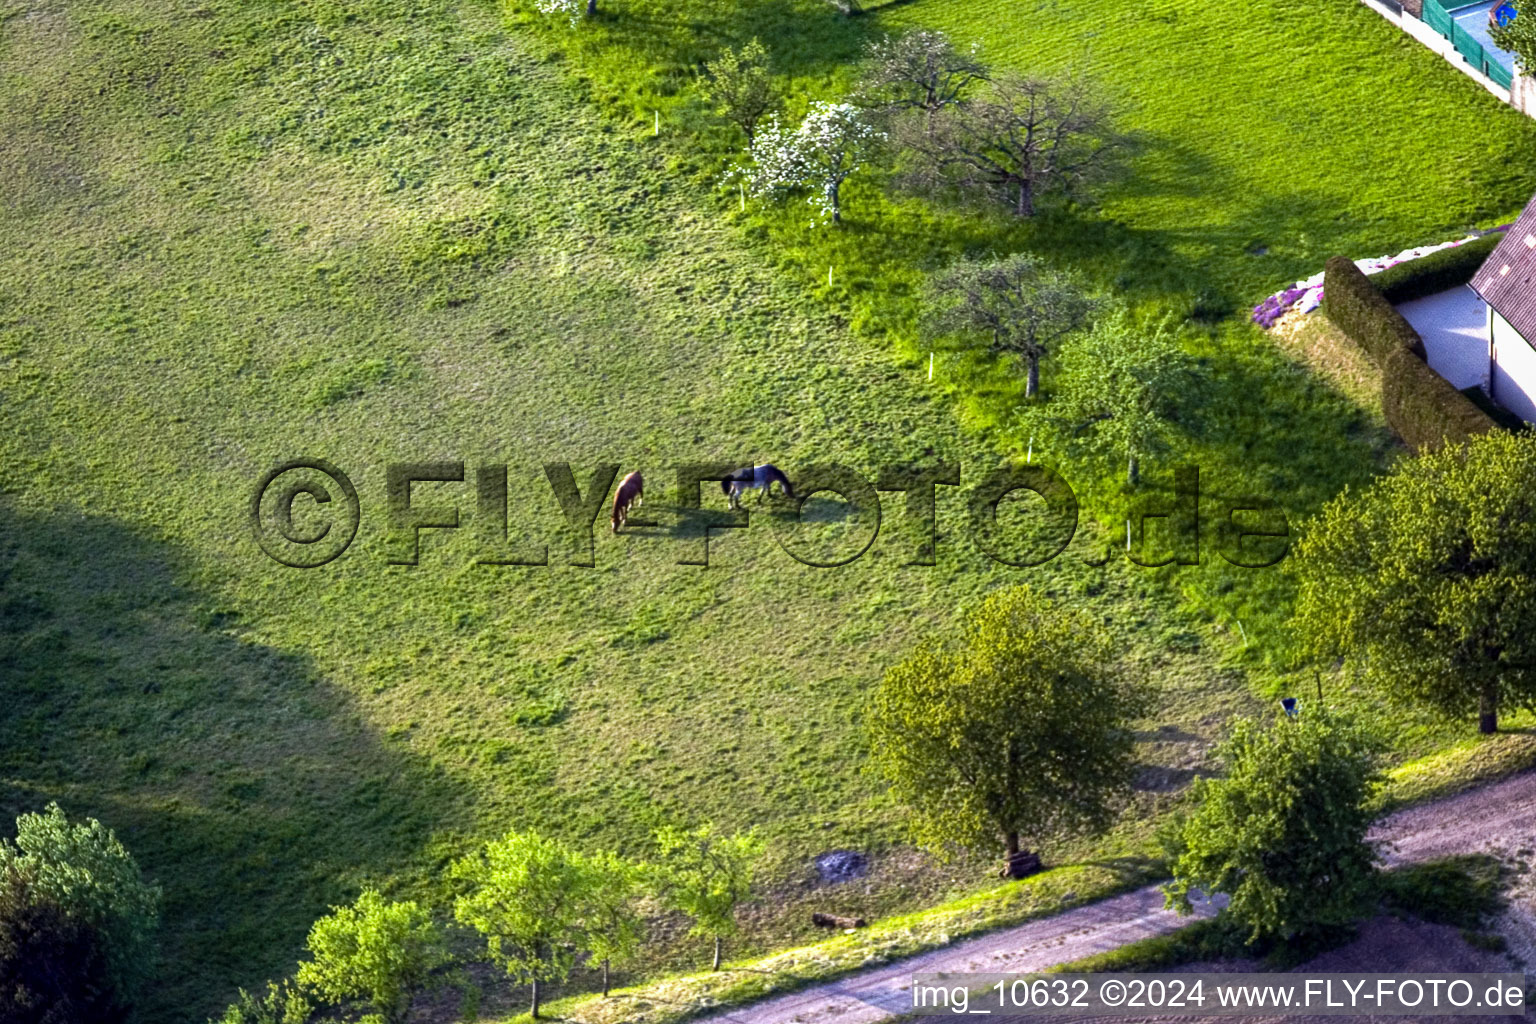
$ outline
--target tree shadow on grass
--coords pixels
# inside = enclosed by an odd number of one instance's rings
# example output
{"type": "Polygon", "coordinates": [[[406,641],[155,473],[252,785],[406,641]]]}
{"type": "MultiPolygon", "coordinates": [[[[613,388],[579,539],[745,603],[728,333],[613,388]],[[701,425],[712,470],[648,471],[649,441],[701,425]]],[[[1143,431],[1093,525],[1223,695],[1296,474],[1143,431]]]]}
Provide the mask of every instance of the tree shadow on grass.
{"type": "Polygon", "coordinates": [[[1125,856],[1093,859],[1080,862],[1083,867],[1097,867],[1111,872],[1125,879],[1134,879],[1149,880],[1159,876],[1162,872],[1162,866],[1160,861],[1152,857],[1140,855],[1127,855],[1125,856]]]}
{"type": "Polygon", "coordinates": [[[597,28],[592,41],[601,48],[622,50],[638,65],[656,69],[660,79],[690,76],[727,47],[738,46],[757,36],[770,48],[774,71],[796,77],[822,77],[831,75],[858,58],[866,41],[884,34],[877,20],[867,17],[845,17],[830,4],[798,0],[761,0],[710,6],[711,17],[699,17],[697,8],[689,8],[690,16],[678,17],[664,3],[629,0],[607,4],[597,21],[582,28],[597,28]]]}
{"type": "MultiPolygon", "coordinates": [[[[1320,270],[1329,253],[1322,242],[1315,251],[1300,247],[1302,235],[1318,236],[1344,216],[1344,201],[1310,194],[1276,192],[1253,195],[1246,210],[1217,219],[1196,213],[1187,220],[1155,227],[1128,223],[1108,214],[1127,198],[1163,197],[1192,200],[1200,194],[1185,183],[1207,181],[1220,173],[1202,154],[1173,138],[1144,135],[1135,141],[1135,155],[1111,178],[1075,204],[1053,196],[1032,219],[1013,218],[997,207],[965,209],[944,224],[944,236],[952,247],[971,257],[1029,249],[1108,287],[1116,296],[1132,303],[1148,302],[1206,325],[1242,315],[1271,293],[1320,270]]],[[[904,249],[920,252],[936,248],[918,233],[932,231],[926,223],[909,226],[915,237],[900,240],[904,249]]],[[[881,223],[880,228],[900,239],[904,225],[881,223]]]]}
{"type": "Polygon", "coordinates": [[[341,691],[323,679],[310,659],[243,640],[238,610],[183,585],[184,567],[177,551],[109,519],[66,512],[38,515],[0,503],[0,747],[0,834],[10,834],[14,816],[57,800],[72,817],[95,816],[117,832],[151,880],[165,888],[159,969],[144,1002],[147,1022],[199,1020],[222,1009],[240,985],[249,988],[292,970],[309,926],[330,905],[351,900],[362,883],[408,868],[435,830],[454,827],[454,811],[468,800],[446,776],[416,756],[381,741],[341,691]]]}

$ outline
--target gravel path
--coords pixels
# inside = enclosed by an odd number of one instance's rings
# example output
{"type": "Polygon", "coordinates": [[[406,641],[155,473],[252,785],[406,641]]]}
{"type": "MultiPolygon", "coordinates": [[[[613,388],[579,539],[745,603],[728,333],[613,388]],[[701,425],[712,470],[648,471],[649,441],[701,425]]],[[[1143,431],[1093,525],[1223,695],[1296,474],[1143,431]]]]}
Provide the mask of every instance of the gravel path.
{"type": "MultiPolygon", "coordinates": [[[[721,1024],[866,1024],[895,1016],[910,1008],[908,989],[912,975],[921,972],[1033,972],[1175,930],[1190,921],[1164,909],[1160,886],[1151,886],[1125,894],[829,982],[720,1013],[702,1020],[721,1024]]],[[[1536,849],[1536,772],[1527,772],[1491,785],[1396,813],[1381,822],[1371,835],[1383,843],[1384,861],[1390,865],[1487,850],[1536,849]]],[[[1215,913],[1208,904],[1202,913],[1215,913]]]]}

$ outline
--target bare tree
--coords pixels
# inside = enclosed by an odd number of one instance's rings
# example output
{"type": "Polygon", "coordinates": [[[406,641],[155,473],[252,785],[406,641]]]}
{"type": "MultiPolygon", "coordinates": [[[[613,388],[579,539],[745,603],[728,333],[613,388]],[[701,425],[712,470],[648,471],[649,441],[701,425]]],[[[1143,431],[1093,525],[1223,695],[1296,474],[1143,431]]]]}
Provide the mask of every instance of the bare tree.
{"type": "Polygon", "coordinates": [[[867,47],[861,94],[870,104],[901,110],[920,110],[930,114],[959,101],[972,85],[989,77],[989,67],[979,58],[979,45],[962,51],[943,32],[920,30],[874,41],[867,47]]]}
{"type": "Polygon", "coordinates": [[[708,76],[704,84],[704,92],[720,113],[744,132],[750,153],[754,148],[756,127],[775,102],[768,52],[761,42],[755,37],[738,51],[728,48],[715,60],[705,65],[708,76]]]}
{"type": "Polygon", "coordinates": [[[908,122],[899,133],[898,145],[916,152],[905,182],[919,190],[949,194],[968,201],[1007,205],[1017,217],[1034,216],[1038,199],[1051,192],[1074,196],[1109,172],[1111,158],[1121,147],[1121,140],[1113,131],[1111,110],[1078,82],[1009,75],[993,80],[986,94],[978,99],[947,106],[921,131],[908,122]]]}
{"type": "Polygon", "coordinates": [[[1083,327],[1095,309],[1095,303],[1083,295],[1079,284],[1069,273],[1050,269],[1040,257],[1026,252],[989,262],[966,260],[955,264],[933,282],[929,332],[934,335],[959,334],[984,337],[989,350],[995,354],[1011,354],[1023,360],[1027,368],[1026,398],[1037,395],[1040,363],[1058,341],[1083,327]]]}

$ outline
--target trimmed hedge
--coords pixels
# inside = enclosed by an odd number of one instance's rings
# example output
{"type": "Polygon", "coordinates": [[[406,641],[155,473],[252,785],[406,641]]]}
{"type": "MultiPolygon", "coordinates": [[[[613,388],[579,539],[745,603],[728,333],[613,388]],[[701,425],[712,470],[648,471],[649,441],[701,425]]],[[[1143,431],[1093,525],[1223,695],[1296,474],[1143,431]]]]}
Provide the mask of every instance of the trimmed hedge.
{"type": "Polygon", "coordinates": [[[1427,359],[1422,340],[1413,328],[1382,295],[1374,283],[1348,258],[1337,256],[1328,260],[1325,269],[1323,310],[1325,315],[1369,354],[1379,367],[1384,368],[1390,356],[1396,351],[1409,350],[1421,360],[1427,359]]]}
{"type": "Polygon", "coordinates": [[[1495,232],[1459,246],[1448,248],[1389,268],[1369,277],[1371,282],[1389,303],[1396,304],[1428,296],[1468,283],[1502,238],[1503,233],[1495,232]]]}
{"type": "Polygon", "coordinates": [[[1345,257],[1328,259],[1325,272],[1325,315],[1381,367],[1383,412],[1391,428],[1415,451],[1449,442],[1458,443],[1499,426],[1484,410],[1428,366],[1422,339],[1379,290],[1376,283],[1345,257]]]}
{"type": "Polygon", "coordinates": [[[1382,391],[1383,408],[1387,421],[1408,446],[1416,451],[1439,446],[1443,443],[1459,443],[1496,428],[1497,424],[1475,404],[1408,349],[1400,349],[1391,355],[1383,368],[1382,391]]]}

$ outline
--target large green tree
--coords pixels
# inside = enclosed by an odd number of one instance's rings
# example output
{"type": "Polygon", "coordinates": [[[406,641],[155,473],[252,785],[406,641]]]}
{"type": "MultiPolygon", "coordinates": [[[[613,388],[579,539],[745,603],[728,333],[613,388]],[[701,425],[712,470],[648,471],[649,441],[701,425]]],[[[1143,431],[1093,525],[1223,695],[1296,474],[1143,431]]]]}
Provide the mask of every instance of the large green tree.
{"type": "Polygon", "coordinates": [[[1082,283],[1067,272],[1051,268],[1041,257],[1026,252],[992,260],[961,260],[937,276],[931,287],[927,332],[936,338],[952,335],[981,341],[992,354],[1013,355],[1024,362],[1027,374],[1026,397],[1033,398],[1038,392],[1041,362],[1061,340],[1084,327],[1096,305],[1084,295],[1082,283]]]}
{"type": "Polygon", "coordinates": [[[1042,842],[1105,828],[1133,776],[1131,721],[1145,709],[1144,696],[1117,666],[1108,635],[1094,618],[1043,598],[1026,586],[993,593],[968,615],[959,638],[928,640],[887,673],[875,694],[868,724],[872,764],[889,780],[893,795],[912,808],[912,830],[922,845],[941,850],[950,844],[979,849],[1002,842],[1010,856],[1042,842]]]}
{"type": "Polygon", "coordinates": [[[510,832],[499,840],[488,843],[481,852],[455,863],[451,874],[466,885],[467,891],[454,901],[455,918],[485,935],[491,957],[512,976],[531,985],[531,1017],[540,1017],[542,983],[563,981],[568,977],[585,936],[584,917],[595,875],[587,858],[558,841],[533,832],[510,832]]]}
{"type": "Polygon", "coordinates": [[[102,957],[103,979],[119,1002],[129,1004],[150,973],[151,943],[158,921],[160,890],[145,881],[136,863],[112,831],[93,818],[73,825],[55,802],[41,814],[22,814],[16,819],[17,833],[14,842],[0,839],[0,879],[23,880],[29,898],[40,905],[55,908],[63,918],[76,922],[92,933],[79,939],[92,945],[102,957]]]}
{"type": "Polygon", "coordinates": [[[1334,500],[1306,527],[1289,566],[1300,584],[1294,627],[1303,647],[1317,658],[1344,657],[1346,668],[1380,684],[1389,694],[1429,704],[1453,716],[1477,711],[1481,732],[1496,732],[1499,709],[1508,704],[1536,705],[1536,515],[1536,434],[1500,431],[1397,463],[1392,472],[1359,491],[1348,491],[1334,500]]]}
{"type": "Polygon", "coordinates": [[[1166,323],[1140,328],[1129,314],[1123,311],[1099,321],[1087,335],[1068,346],[1064,355],[1055,419],[1064,427],[1069,443],[1114,454],[1125,460],[1127,484],[1137,484],[1142,457],[1169,450],[1174,424],[1172,417],[1179,398],[1188,394],[1194,378],[1194,365],[1166,323]]]}
{"type": "Polygon", "coordinates": [[[1221,749],[1226,777],[1197,779],[1190,796],[1196,809],[1164,834],[1174,879],[1166,888],[1168,905],[1189,914],[1194,892],[1229,896],[1224,914],[1248,929],[1250,941],[1289,938],[1348,926],[1358,918],[1372,893],[1376,852],[1365,836],[1375,816],[1371,797],[1382,779],[1375,760],[1375,744],[1359,726],[1327,716],[1320,708],[1266,726],[1252,721],[1239,722],[1221,749]]]}
{"type": "Polygon", "coordinates": [[[660,856],[658,888],[669,906],[686,914],[694,921],[690,935],[713,937],[712,970],[720,970],[722,938],[737,932],[736,908],[749,894],[756,863],[763,853],[764,844],[754,831],[732,835],[721,834],[713,824],[706,823],[693,830],[665,827],[655,833],[660,856]]]}
{"type": "Polygon", "coordinates": [[[1522,0],[1516,4],[1517,16],[1505,26],[1493,28],[1491,34],[1496,45],[1517,55],[1521,71],[1526,74],[1536,74],[1536,4],[1528,0],[1522,0]]]}
{"type": "Polygon", "coordinates": [[[399,1024],[407,1018],[414,991],[424,985],[435,970],[450,961],[443,935],[426,910],[414,901],[390,902],[374,889],[365,890],[351,906],[333,908],[333,914],[314,922],[306,943],[312,959],[300,965],[297,976],[299,983],[333,1002],[349,999],[365,999],[384,1024],[399,1024]]]}

